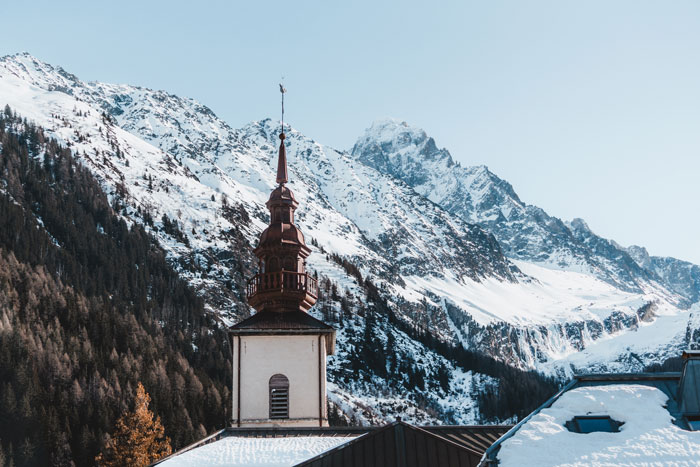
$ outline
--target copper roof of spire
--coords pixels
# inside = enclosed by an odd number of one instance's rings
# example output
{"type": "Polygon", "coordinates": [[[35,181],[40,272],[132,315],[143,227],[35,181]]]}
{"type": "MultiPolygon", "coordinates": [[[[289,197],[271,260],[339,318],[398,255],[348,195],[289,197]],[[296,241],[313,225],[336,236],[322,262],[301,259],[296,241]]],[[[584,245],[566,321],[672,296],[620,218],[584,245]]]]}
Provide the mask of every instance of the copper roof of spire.
{"type": "Polygon", "coordinates": [[[277,173],[276,182],[281,185],[288,182],[288,178],[287,163],[286,154],[286,150],[284,144],[285,134],[282,132],[279,137],[281,141],[280,142],[277,173]]]}
{"type": "MultiPolygon", "coordinates": [[[[274,188],[266,205],[270,213],[270,224],[261,234],[257,245],[253,252],[258,259],[258,273],[248,281],[246,295],[249,305],[256,309],[260,318],[273,315],[262,315],[263,312],[287,313],[284,319],[293,320],[292,313],[308,311],[315,303],[318,297],[318,289],[317,280],[308,274],[305,261],[311,252],[310,248],[305,244],[304,236],[294,222],[294,214],[298,204],[292,192],[286,185],[288,178],[288,172],[285,141],[286,137],[282,120],[282,129],[279,134],[280,142],[276,179],[278,186],[274,188]]],[[[281,85],[282,97],[284,99],[284,89],[281,85]]]]}

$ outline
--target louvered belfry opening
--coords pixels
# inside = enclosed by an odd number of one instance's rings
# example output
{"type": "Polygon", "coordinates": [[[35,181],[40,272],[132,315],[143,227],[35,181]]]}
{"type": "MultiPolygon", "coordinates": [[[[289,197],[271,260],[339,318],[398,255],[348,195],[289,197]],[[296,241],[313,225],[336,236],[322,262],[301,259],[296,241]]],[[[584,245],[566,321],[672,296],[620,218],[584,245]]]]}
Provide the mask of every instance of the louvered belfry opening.
{"type": "Polygon", "coordinates": [[[270,379],[269,385],[270,399],[270,419],[289,419],[289,381],[287,377],[281,374],[275,374],[270,379]]]}

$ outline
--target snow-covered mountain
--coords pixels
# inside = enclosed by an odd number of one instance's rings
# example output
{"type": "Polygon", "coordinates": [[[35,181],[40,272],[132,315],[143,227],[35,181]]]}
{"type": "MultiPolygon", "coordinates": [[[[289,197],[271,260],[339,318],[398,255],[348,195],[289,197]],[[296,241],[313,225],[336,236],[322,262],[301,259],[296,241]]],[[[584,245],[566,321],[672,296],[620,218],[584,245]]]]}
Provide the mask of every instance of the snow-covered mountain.
{"type": "MultiPolygon", "coordinates": [[[[414,329],[442,341],[489,354],[514,366],[563,375],[583,368],[638,368],[673,355],[695,337],[689,305],[698,299],[698,267],[672,259],[647,258],[633,247],[627,250],[590,232],[582,220],[565,223],[520,200],[511,186],[483,167],[461,168],[422,131],[392,120],[374,124],[350,152],[336,150],[287,128],[290,185],[300,203],[297,221],[315,249],[308,263],[328,285],[327,296],[315,309],[338,328],[338,354],[330,360],[331,399],[369,421],[383,417],[399,404],[409,404],[416,420],[445,419],[466,423],[481,420],[474,394],[493,382],[488,376],[459,369],[457,364],[399,329],[414,329]],[[406,376],[378,374],[362,379],[348,378],[348,368],[357,356],[355,341],[368,333],[403,361],[418,362],[424,377],[435,382],[447,371],[448,386],[436,389],[411,383],[406,376]],[[389,305],[405,328],[400,328],[385,315],[368,320],[368,280],[376,287],[378,298],[389,305]]],[[[46,129],[47,134],[70,147],[102,182],[113,204],[129,222],[143,223],[159,240],[182,275],[200,290],[209,307],[229,323],[249,314],[244,298],[245,278],[254,274],[251,248],[267,222],[265,203],[274,183],[278,124],[266,119],[235,130],[197,101],[139,87],[88,82],[25,53],[0,58],[0,103],[46,129]]]]}
{"type": "Polygon", "coordinates": [[[524,203],[509,183],[491,172],[486,166],[463,167],[454,161],[447,150],[438,148],[435,141],[423,131],[398,120],[389,119],[375,122],[358,140],[351,154],[364,163],[404,181],[421,194],[455,215],[482,226],[495,235],[508,257],[547,265],[566,270],[575,270],[596,276],[622,290],[640,292],[648,283],[657,283],[682,296],[686,305],[697,302],[700,289],[697,267],[673,258],[655,258],[654,264],[645,260],[646,252],[634,253],[639,247],[628,250],[593,233],[582,218],[566,222],[549,215],[541,208],[524,203]]]}

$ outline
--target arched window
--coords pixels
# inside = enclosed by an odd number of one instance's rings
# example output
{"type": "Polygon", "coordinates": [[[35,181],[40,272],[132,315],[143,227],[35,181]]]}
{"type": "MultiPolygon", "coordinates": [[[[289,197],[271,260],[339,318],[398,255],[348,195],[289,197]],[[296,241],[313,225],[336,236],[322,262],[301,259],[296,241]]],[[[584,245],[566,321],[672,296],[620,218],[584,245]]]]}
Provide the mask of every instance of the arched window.
{"type": "Polygon", "coordinates": [[[278,258],[276,257],[271,257],[266,263],[266,268],[265,272],[276,272],[280,271],[280,263],[278,258]]]}
{"type": "Polygon", "coordinates": [[[270,407],[269,411],[270,415],[270,419],[285,419],[289,418],[289,382],[287,377],[281,374],[274,374],[269,381],[269,401],[270,407]]]}
{"type": "Polygon", "coordinates": [[[296,264],[295,258],[289,256],[284,258],[284,269],[287,271],[296,271],[295,266],[295,262],[296,264]]]}

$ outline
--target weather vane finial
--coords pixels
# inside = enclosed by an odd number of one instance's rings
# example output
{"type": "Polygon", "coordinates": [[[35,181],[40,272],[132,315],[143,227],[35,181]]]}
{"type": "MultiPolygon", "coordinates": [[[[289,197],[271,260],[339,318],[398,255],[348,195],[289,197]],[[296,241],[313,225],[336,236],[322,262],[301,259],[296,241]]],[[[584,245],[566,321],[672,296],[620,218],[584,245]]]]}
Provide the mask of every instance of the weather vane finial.
{"type": "Polygon", "coordinates": [[[282,115],[281,122],[282,128],[279,137],[281,141],[280,142],[278,161],[278,167],[276,180],[282,187],[288,180],[287,164],[286,155],[286,150],[284,144],[285,135],[284,130],[284,95],[287,91],[283,84],[279,84],[282,101],[282,115]]]}
{"type": "MultiPolygon", "coordinates": [[[[285,87],[284,87],[282,83],[279,84],[281,95],[281,111],[282,109],[281,118],[281,123],[282,129],[281,133],[284,134],[284,95],[287,91],[285,87]]],[[[284,79],[284,77],[282,77],[282,82],[284,79]]]]}

